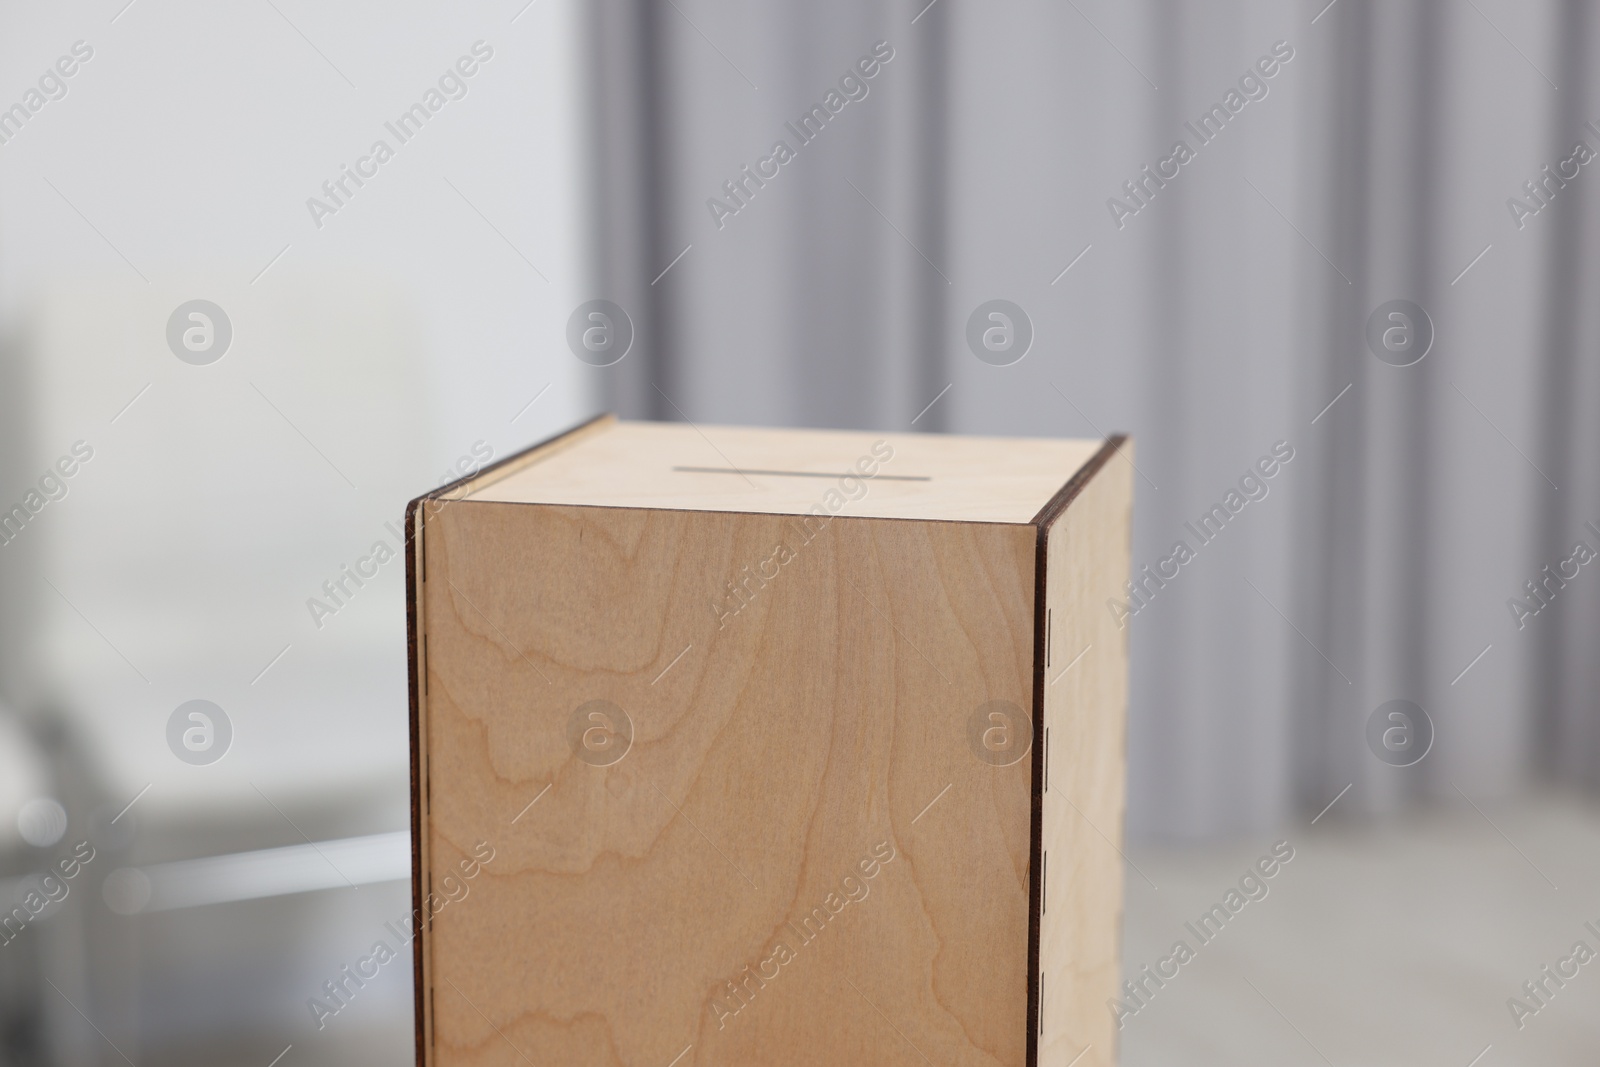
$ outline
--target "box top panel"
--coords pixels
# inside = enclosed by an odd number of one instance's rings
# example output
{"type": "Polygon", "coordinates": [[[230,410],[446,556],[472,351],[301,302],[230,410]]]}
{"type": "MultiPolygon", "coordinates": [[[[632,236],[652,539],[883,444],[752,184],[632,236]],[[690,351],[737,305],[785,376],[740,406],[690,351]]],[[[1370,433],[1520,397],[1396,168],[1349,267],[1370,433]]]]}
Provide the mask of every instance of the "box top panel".
{"type": "Polygon", "coordinates": [[[772,429],[607,420],[594,423],[464,485],[459,492],[468,500],[684,510],[803,514],[819,508],[831,515],[1026,524],[1103,445],[1097,440],[953,436],[928,434],[772,429]]]}

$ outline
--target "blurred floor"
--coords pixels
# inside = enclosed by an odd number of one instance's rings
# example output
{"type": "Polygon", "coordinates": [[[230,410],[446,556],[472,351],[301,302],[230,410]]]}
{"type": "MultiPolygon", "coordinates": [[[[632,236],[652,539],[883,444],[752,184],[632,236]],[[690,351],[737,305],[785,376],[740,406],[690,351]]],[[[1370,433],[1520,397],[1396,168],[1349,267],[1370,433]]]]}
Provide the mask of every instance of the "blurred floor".
{"type": "MultiPolygon", "coordinates": [[[[1360,806],[1348,795],[1314,826],[1303,821],[1270,836],[1203,847],[1133,846],[1126,872],[1125,975],[1137,981],[1182,939],[1196,954],[1160,987],[1144,978],[1148,996],[1125,1021],[1120,1062],[1126,1067],[1215,1064],[1439,1065],[1592,1064],[1600,1044],[1600,961],[1580,967],[1549,999],[1518,1028],[1506,1003],[1512,996],[1537,1007],[1521,988],[1584,944],[1600,951],[1600,888],[1600,806],[1575,796],[1548,795],[1502,804],[1466,803],[1387,820],[1339,821],[1340,805],[1360,806]],[[1240,883],[1251,899],[1203,944],[1193,928],[1240,883]],[[1294,854],[1266,880],[1242,879],[1263,856],[1294,854]]],[[[412,1035],[410,955],[400,955],[332,1017],[316,1019],[307,1002],[379,940],[393,941],[411,902],[405,880],[134,915],[111,914],[94,879],[119,864],[218,851],[204,824],[147,829],[127,853],[111,847],[65,907],[84,917],[82,926],[48,918],[0,955],[0,963],[21,963],[32,952],[59,989],[16,998],[58,1035],[61,1063],[135,1063],[265,1065],[292,1046],[282,1065],[377,1065],[409,1062],[412,1035]],[[126,978],[133,1002],[99,987],[104,966],[126,978]],[[81,983],[92,1028],[64,998],[81,983]]],[[[333,823],[296,811],[295,819],[320,838],[395,822],[395,813],[332,802],[317,807],[350,813],[333,823]]],[[[274,822],[251,837],[274,848],[293,842],[274,822]]],[[[50,1063],[13,1046],[16,1064],[50,1063]]]]}
{"type": "Polygon", "coordinates": [[[1573,796],[1546,796],[1521,802],[1423,812],[1382,822],[1336,823],[1337,807],[1316,826],[1290,826],[1272,837],[1200,849],[1136,848],[1129,852],[1124,972],[1128,978],[1170,953],[1176,939],[1200,945],[1184,923],[1196,923],[1276,841],[1289,841],[1295,857],[1267,882],[1268,896],[1248,904],[1171,979],[1124,1023],[1121,1060],[1123,1067],[1308,1063],[1406,1067],[1422,1065],[1593,1064],[1600,1053],[1600,962],[1584,966],[1541,1009],[1518,1028],[1506,1003],[1513,995],[1530,1003],[1521,986],[1571,953],[1578,940],[1599,951],[1600,940],[1583,927],[1587,921],[1600,928],[1600,806],[1573,796]]]}

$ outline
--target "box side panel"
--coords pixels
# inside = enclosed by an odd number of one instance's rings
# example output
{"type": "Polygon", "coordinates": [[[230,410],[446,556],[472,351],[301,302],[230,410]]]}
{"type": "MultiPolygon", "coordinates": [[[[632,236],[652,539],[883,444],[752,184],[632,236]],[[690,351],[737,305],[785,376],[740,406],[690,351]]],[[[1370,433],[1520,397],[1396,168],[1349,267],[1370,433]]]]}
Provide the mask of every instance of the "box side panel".
{"type": "Polygon", "coordinates": [[[1102,1067],[1116,1062],[1117,1028],[1106,1003],[1116,995],[1119,980],[1123,862],[1120,855],[1125,801],[1125,752],[1127,685],[1127,635],[1107,607],[1108,599],[1120,597],[1129,571],[1132,491],[1131,444],[1121,443],[1044,530],[1046,647],[1043,702],[1041,864],[1039,1064],[1053,1067],[1077,1060],[1078,1067],[1102,1067]]]}
{"type": "Polygon", "coordinates": [[[1021,1065],[1026,1053],[1032,770],[1029,753],[1034,658],[1035,528],[839,518],[807,525],[779,516],[461,502],[429,519],[427,537],[429,863],[435,900],[428,949],[432,1060],[442,1066],[525,1063],[708,1065],[848,1063],[1021,1065]]]}

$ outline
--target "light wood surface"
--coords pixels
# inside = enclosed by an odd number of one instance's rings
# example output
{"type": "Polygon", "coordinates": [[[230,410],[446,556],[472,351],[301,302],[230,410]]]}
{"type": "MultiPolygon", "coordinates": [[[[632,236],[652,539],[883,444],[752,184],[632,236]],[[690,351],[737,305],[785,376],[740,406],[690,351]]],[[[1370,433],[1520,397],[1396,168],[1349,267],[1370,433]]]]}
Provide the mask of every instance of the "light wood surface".
{"type": "Polygon", "coordinates": [[[1062,484],[1092,456],[1101,442],[1088,440],[966,437],[613,422],[508,474],[471,488],[472,500],[794,514],[837,502],[831,512],[853,516],[1028,523],[1062,484]],[[840,483],[864,459],[877,470],[877,476],[840,483]]]}
{"type": "MultiPolygon", "coordinates": [[[[413,507],[420,531],[412,576],[418,901],[424,901],[462,861],[491,848],[494,856],[418,940],[419,1057],[431,1065],[1007,1064],[1030,1063],[1034,952],[1056,967],[1054,944],[1099,953],[1104,939],[1071,927],[1064,941],[1037,917],[1038,767],[1020,731],[997,753],[974,740],[974,717],[983,707],[1014,709],[1013,729],[1027,727],[1041,682],[1039,530],[1029,522],[904,521],[842,513],[826,523],[748,509],[533,505],[486,497],[613,436],[628,425],[600,422],[413,507]],[[633,739],[615,763],[574,737],[573,715],[597,699],[626,710],[633,739]]],[[[1068,568],[1122,562],[1101,549],[1102,534],[1069,524],[1079,510],[1126,542],[1126,510],[1107,509],[1094,478],[1056,524],[1068,568]]],[[[1120,758],[1120,707],[1084,708],[1080,759],[1120,758]],[[1098,711],[1116,744],[1095,735],[1098,711]]],[[[1075,902],[1087,922],[1113,927],[1119,884],[1075,902]]],[[[771,469],[827,469],[834,434],[771,469]]],[[[1122,777],[1118,765],[1086,801],[1100,814],[1122,777]]],[[[1121,660],[1114,650],[1085,676],[1109,676],[1121,660]]],[[[1055,463],[1067,451],[1047,448],[1020,465],[1055,463]]],[[[870,450],[876,435],[855,435],[838,451],[870,450]]],[[[1082,877],[1117,876],[1086,859],[1082,877]]],[[[1076,467],[1033,501],[1042,508],[1076,467]]]]}
{"type": "Polygon", "coordinates": [[[1132,488],[1131,443],[1125,443],[1046,530],[1046,600],[1049,647],[1044,677],[1045,756],[1050,763],[1042,792],[1042,843],[1045,890],[1038,953],[1044,982],[1039,1064],[1064,1065],[1079,1057],[1076,1067],[1108,1067],[1116,1060],[1117,1030],[1106,1002],[1116,996],[1120,978],[1120,921],[1123,881],[1121,848],[1125,795],[1125,713],[1127,697],[1127,636],[1105,604],[1121,596],[1129,565],[1132,488]]]}

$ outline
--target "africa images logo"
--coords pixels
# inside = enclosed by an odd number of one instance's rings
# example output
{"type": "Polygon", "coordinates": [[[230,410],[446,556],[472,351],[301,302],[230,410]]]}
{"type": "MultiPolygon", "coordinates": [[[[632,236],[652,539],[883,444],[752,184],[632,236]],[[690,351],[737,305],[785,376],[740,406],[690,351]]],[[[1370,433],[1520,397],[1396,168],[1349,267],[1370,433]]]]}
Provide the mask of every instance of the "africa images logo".
{"type": "Polygon", "coordinates": [[[50,503],[64,499],[71,490],[67,480],[75,475],[95,454],[92,446],[83,439],[72,443],[70,455],[63,455],[38,479],[37,488],[30,487],[20,502],[0,513],[0,546],[8,544],[21,534],[22,530],[50,503]]]}
{"type": "Polygon", "coordinates": [[[392,945],[387,936],[376,940],[367,954],[339,968],[333,977],[323,982],[319,994],[307,998],[306,1005],[318,1030],[325,1028],[327,1021],[347,1008],[368,982],[378,978],[383,967],[398,959],[407,959],[409,954],[404,951],[419,930],[430,927],[434,918],[450,904],[464,901],[470,893],[470,882],[496,857],[496,850],[487,841],[478,840],[469,857],[461,858],[456,865],[461,877],[447,867],[438,884],[444,895],[429,891],[421,906],[396,920],[384,922],[384,928],[395,941],[392,945]]]}
{"type": "Polygon", "coordinates": [[[230,748],[233,735],[231,721],[223,709],[212,701],[194,698],[180,705],[169,716],[166,731],[167,746],[179,760],[194,766],[208,765],[221,759],[230,748]]]}
{"type": "Polygon", "coordinates": [[[69,55],[62,55],[38,77],[37,88],[29,87],[18,102],[0,111],[0,145],[7,144],[21,132],[24,126],[50,102],[63,99],[69,92],[68,81],[95,55],[93,47],[81,39],[72,44],[69,55]]]}
{"type": "Polygon", "coordinates": [[[885,39],[874,43],[870,55],[862,56],[839,80],[837,89],[830,88],[819,103],[813,105],[795,122],[785,122],[785,129],[794,136],[796,145],[792,147],[786,138],[774,141],[770,154],[758,159],[753,170],[748,164],[741,167],[736,177],[723,182],[722,190],[727,199],[708,197],[706,205],[718,230],[724,228],[726,220],[748,207],[756,192],[780,174],[782,167],[798,158],[798,150],[817,138],[828,123],[839,115],[849,103],[863,101],[871,91],[869,83],[895,55],[893,48],[885,39]]]}
{"type": "Polygon", "coordinates": [[[203,366],[216,362],[226,354],[232,339],[231,321],[224,310],[212,301],[197,299],[180,304],[170,315],[166,328],[166,338],[170,349],[177,358],[192,365],[203,366]]]}
{"type": "Polygon", "coordinates": [[[448,102],[463,99],[469,92],[469,82],[494,55],[494,48],[481,39],[472,44],[469,55],[462,55],[438,77],[436,85],[427,87],[418,102],[413,103],[391,122],[385,122],[384,127],[395,141],[392,146],[386,138],[375,139],[366,154],[356,159],[353,167],[341,163],[338,175],[322,183],[322,197],[308,197],[305,203],[315,228],[322,229],[326,217],[336,215],[367,182],[378,175],[381,167],[395,157],[398,148],[413,139],[448,102]]]}
{"type": "Polygon", "coordinates": [[[1434,337],[1434,330],[1431,318],[1421,306],[1412,301],[1396,299],[1382,304],[1371,313],[1365,327],[1365,339],[1370,351],[1382,362],[1395,367],[1410,367],[1425,357],[1431,349],[1434,337]]]}
{"type": "Polygon", "coordinates": [[[826,893],[821,902],[800,915],[798,924],[792,920],[786,921],[772,940],[764,957],[713,988],[708,998],[707,1009],[714,1014],[718,1030],[724,1029],[727,1021],[751,1005],[760,990],[779,977],[783,968],[798,958],[798,952],[820,937],[826,928],[851,904],[865,902],[871,891],[871,883],[897,855],[896,847],[887,839],[874,845],[840,881],[837,888],[826,893]]]}
{"type": "Polygon", "coordinates": [[[1020,306],[1009,300],[993,299],[980,304],[970,315],[964,332],[969,348],[980,361],[996,367],[1009,366],[1021,360],[1028,352],[1033,341],[1033,327],[1030,318],[1020,306]]]}
{"type": "Polygon", "coordinates": [[[781,569],[799,558],[800,551],[824,531],[833,518],[850,502],[864,498],[869,490],[869,481],[874,478],[894,477],[880,474],[880,466],[894,458],[894,447],[884,439],[873,442],[869,455],[861,455],[853,468],[839,477],[835,486],[828,489],[821,500],[804,513],[785,522],[783,539],[776,543],[768,556],[753,565],[747,564],[710,599],[711,612],[718,619],[718,630],[723,629],[771,583],[780,575],[781,569]]]}
{"type": "Polygon", "coordinates": [[[1252,102],[1264,100],[1270,92],[1269,83],[1296,54],[1292,46],[1284,39],[1273,43],[1270,53],[1262,56],[1237,80],[1237,88],[1231,88],[1195,121],[1183,123],[1197,143],[1192,147],[1185,138],[1175,141],[1169,154],[1152,165],[1146,164],[1135,178],[1124,182],[1122,190],[1126,198],[1110,197],[1105,201],[1112,223],[1119,231],[1125,227],[1127,219],[1138,214],[1151,203],[1158,191],[1179,176],[1183,167],[1196,158],[1200,149],[1217,139],[1226,127],[1252,102]]]}

